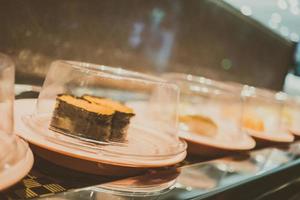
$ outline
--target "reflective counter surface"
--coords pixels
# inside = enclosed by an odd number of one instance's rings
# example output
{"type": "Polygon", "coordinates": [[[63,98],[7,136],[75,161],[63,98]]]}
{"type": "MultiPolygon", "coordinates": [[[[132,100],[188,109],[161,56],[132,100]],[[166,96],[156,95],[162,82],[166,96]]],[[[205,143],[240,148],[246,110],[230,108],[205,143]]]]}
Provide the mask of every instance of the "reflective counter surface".
{"type": "Polygon", "coordinates": [[[153,171],[143,176],[135,177],[85,188],[74,190],[56,195],[52,196],[48,196],[39,199],[57,199],[61,200],[78,199],[143,199],[206,199],[222,192],[259,179],[294,166],[298,166],[300,161],[299,157],[300,147],[300,143],[297,142],[289,146],[284,146],[276,148],[267,148],[253,151],[246,155],[239,155],[183,166],[176,169],[172,168],[159,171],[153,171]]]}

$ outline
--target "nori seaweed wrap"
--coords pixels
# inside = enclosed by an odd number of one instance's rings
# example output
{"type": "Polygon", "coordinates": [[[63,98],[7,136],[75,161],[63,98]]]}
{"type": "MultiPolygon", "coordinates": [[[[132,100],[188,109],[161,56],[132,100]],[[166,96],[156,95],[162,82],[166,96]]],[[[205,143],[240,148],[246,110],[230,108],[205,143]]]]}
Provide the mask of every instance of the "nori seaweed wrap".
{"type": "Polygon", "coordinates": [[[121,103],[110,99],[102,98],[93,96],[85,95],[81,97],[90,102],[107,107],[111,108],[115,111],[112,120],[110,139],[111,141],[120,142],[125,141],[127,136],[127,131],[130,121],[131,117],[135,115],[132,109],[121,103]]]}

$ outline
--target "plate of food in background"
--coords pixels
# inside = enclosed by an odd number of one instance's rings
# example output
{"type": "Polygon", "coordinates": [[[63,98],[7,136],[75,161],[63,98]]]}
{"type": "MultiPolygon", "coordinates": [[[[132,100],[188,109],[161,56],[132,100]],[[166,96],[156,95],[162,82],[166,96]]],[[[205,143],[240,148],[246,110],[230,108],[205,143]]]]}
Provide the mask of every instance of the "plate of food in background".
{"type": "Polygon", "coordinates": [[[242,108],[242,101],[239,94],[234,90],[229,89],[222,83],[205,78],[186,74],[171,73],[163,75],[166,80],[179,86],[181,90],[179,108],[179,135],[188,142],[188,152],[204,156],[211,156],[222,155],[230,153],[243,152],[251,150],[255,147],[255,142],[251,137],[244,133],[241,126],[242,108]]]}

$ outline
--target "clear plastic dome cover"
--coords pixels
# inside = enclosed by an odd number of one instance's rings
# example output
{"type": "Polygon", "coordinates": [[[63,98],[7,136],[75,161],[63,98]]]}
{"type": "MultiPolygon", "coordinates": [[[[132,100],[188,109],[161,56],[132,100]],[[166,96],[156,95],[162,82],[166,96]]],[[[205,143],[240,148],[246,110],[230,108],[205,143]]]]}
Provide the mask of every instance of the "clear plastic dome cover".
{"type": "MultiPolygon", "coordinates": [[[[297,106],[296,101],[292,100],[288,100],[287,94],[283,92],[269,90],[255,87],[234,82],[222,82],[221,85],[227,89],[232,91],[238,95],[240,93],[243,104],[242,109],[242,128],[248,132],[251,131],[250,135],[256,137],[262,134],[262,133],[267,135],[271,134],[273,136],[279,136],[277,139],[273,138],[273,140],[284,140],[289,141],[293,139],[293,137],[289,137],[289,135],[286,135],[288,128],[286,128],[294,123],[293,127],[296,127],[295,123],[297,118],[297,106]],[[282,134],[287,136],[284,136],[285,139],[281,138],[282,134]],[[294,108],[295,112],[290,109],[294,108]],[[274,135],[272,133],[278,133],[274,135]]],[[[262,137],[266,139],[268,138],[262,137]]]]}
{"type": "Polygon", "coordinates": [[[51,141],[72,147],[95,151],[104,155],[116,158],[126,158],[128,162],[139,158],[151,160],[155,160],[162,159],[184,153],[186,148],[185,143],[178,139],[177,134],[178,115],[177,110],[179,94],[178,86],[167,83],[159,78],[118,68],[72,61],[66,61],[60,60],[52,63],[44,83],[38,99],[36,113],[25,120],[31,127],[51,141]]]}
{"type": "Polygon", "coordinates": [[[284,104],[284,108],[282,113],[283,119],[283,121],[285,128],[296,135],[300,135],[300,101],[299,97],[295,97],[289,96],[285,102],[284,104]]]}
{"type": "Polygon", "coordinates": [[[187,74],[169,73],[162,76],[171,82],[175,83],[181,88],[179,116],[180,128],[182,132],[191,132],[202,137],[212,138],[217,141],[224,143],[247,136],[241,130],[242,102],[239,93],[231,89],[231,87],[226,87],[226,84],[202,77],[187,74]]]}
{"type": "Polygon", "coordinates": [[[14,92],[14,65],[10,58],[6,55],[0,54],[0,189],[4,187],[4,183],[6,174],[5,172],[13,166],[25,155],[27,147],[21,145],[16,141],[16,137],[13,133],[14,124],[13,123],[13,114],[14,92]]]}
{"type": "Polygon", "coordinates": [[[246,129],[258,132],[269,134],[283,134],[287,132],[287,130],[284,124],[283,115],[284,102],[286,101],[287,96],[285,93],[281,92],[272,91],[264,89],[260,89],[253,87],[248,86],[243,88],[242,94],[244,98],[245,102],[243,118],[243,127],[246,129]]]}

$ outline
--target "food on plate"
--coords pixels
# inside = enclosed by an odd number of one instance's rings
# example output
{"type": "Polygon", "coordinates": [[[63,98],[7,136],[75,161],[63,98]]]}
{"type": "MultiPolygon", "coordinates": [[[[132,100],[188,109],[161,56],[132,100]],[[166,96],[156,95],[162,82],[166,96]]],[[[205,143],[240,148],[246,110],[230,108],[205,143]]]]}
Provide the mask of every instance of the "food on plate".
{"type": "Polygon", "coordinates": [[[127,134],[127,130],[130,123],[130,119],[135,115],[132,109],[121,103],[110,99],[93,96],[88,95],[84,95],[82,98],[92,103],[97,105],[106,107],[114,110],[114,112],[112,120],[111,129],[110,140],[113,141],[124,141],[126,138],[127,134]]]}
{"type": "Polygon", "coordinates": [[[210,136],[214,136],[217,134],[218,128],[218,127],[215,122],[211,119],[207,117],[199,115],[184,115],[179,117],[180,124],[181,128],[186,129],[188,129],[185,131],[189,131],[200,135],[210,136]]]}
{"type": "Polygon", "coordinates": [[[78,97],[66,94],[59,94],[56,99],[56,104],[50,124],[50,129],[56,131],[72,135],[80,136],[85,138],[92,139],[99,141],[111,141],[122,142],[126,140],[127,132],[131,117],[135,115],[132,109],[119,102],[110,99],[93,96],[85,95],[81,97],[78,97]]]}
{"type": "Polygon", "coordinates": [[[249,129],[257,131],[262,132],[265,130],[264,121],[260,118],[254,115],[245,115],[243,118],[243,127],[249,129]]]}
{"type": "Polygon", "coordinates": [[[83,137],[100,141],[108,141],[111,133],[111,124],[114,112],[114,110],[108,107],[100,106],[89,102],[80,98],[66,94],[62,94],[57,96],[55,109],[53,113],[52,119],[50,123],[50,129],[61,132],[73,135],[81,136],[83,137]]]}

